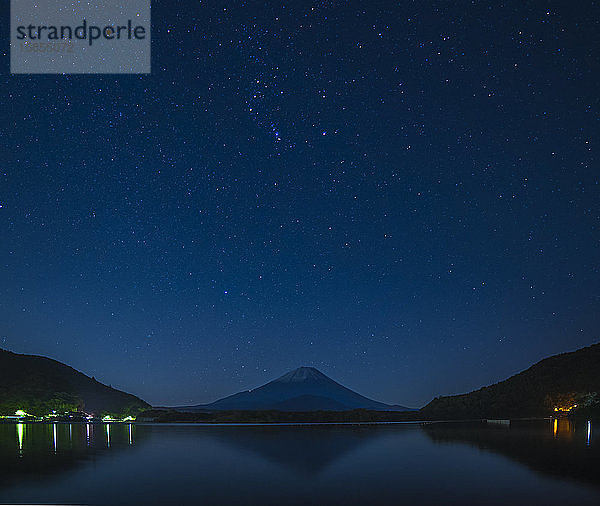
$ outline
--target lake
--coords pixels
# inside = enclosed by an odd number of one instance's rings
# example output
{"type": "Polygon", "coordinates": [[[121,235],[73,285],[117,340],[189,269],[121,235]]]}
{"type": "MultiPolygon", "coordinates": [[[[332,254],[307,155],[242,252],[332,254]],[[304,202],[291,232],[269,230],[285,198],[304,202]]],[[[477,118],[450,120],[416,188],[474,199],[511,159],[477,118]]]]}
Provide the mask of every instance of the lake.
{"type": "Polygon", "coordinates": [[[0,424],[0,504],[38,503],[55,504],[363,504],[558,504],[600,505],[600,429],[585,421],[576,425],[564,419],[506,423],[486,423],[392,424],[388,425],[234,426],[128,424],[0,424]]]}

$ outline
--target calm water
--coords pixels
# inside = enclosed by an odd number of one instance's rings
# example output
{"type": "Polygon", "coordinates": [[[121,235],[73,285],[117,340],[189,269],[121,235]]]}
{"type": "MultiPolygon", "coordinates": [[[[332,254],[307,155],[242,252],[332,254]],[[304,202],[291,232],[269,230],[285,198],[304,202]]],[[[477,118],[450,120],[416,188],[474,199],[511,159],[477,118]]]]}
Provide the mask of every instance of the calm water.
{"type": "Polygon", "coordinates": [[[362,426],[222,426],[170,425],[0,424],[0,503],[125,504],[450,504],[600,504],[600,429],[584,423],[575,427],[562,419],[558,424],[546,421],[508,426],[473,424],[453,424],[362,426]]]}

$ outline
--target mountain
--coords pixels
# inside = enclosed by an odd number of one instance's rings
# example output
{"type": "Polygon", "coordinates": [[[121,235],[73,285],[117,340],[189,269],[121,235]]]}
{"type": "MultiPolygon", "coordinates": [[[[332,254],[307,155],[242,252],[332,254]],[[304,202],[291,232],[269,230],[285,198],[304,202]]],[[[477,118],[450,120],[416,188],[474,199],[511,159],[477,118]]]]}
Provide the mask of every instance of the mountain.
{"type": "Polygon", "coordinates": [[[470,393],[436,398],[420,410],[426,418],[449,418],[453,419],[529,417],[546,416],[554,412],[564,413],[569,412],[573,414],[598,411],[600,404],[600,343],[572,352],[552,356],[537,363],[526,370],[496,384],[479,389],[470,393]]]}
{"type": "Polygon", "coordinates": [[[35,415],[45,415],[55,410],[59,412],[81,410],[98,416],[104,414],[125,415],[134,414],[141,410],[150,407],[146,402],[133,395],[109,387],[64,364],[49,358],[38,356],[19,354],[0,349],[0,415],[14,414],[18,408],[35,415]]]}
{"type": "Polygon", "coordinates": [[[256,389],[237,393],[214,402],[210,404],[175,408],[182,411],[213,411],[236,410],[269,410],[292,411],[343,411],[362,408],[371,410],[390,411],[407,411],[411,409],[402,406],[390,405],[367,398],[345,387],[331,379],[313,367],[300,367],[256,389]]]}

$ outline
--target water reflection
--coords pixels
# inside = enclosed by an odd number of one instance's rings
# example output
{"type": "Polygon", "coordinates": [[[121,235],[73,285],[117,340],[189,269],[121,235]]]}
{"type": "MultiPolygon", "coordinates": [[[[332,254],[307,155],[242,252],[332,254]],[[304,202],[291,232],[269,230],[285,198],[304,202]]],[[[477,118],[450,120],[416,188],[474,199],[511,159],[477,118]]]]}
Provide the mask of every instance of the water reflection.
{"type": "Polygon", "coordinates": [[[20,454],[22,455],[23,444],[24,432],[24,427],[25,427],[23,423],[19,423],[16,425],[17,431],[18,442],[20,454]]]}
{"type": "Polygon", "coordinates": [[[591,421],[587,421],[587,439],[586,444],[589,446],[591,443],[591,429],[592,431],[591,425],[591,421]]]}
{"type": "MultiPolygon", "coordinates": [[[[240,430],[233,430],[229,427],[213,427],[210,436],[231,449],[241,450],[259,457],[263,460],[294,471],[312,475],[320,474],[345,456],[360,449],[364,445],[374,442],[389,433],[389,426],[307,426],[300,428],[292,426],[255,426],[240,430]]],[[[395,426],[395,433],[408,430],[409,426],[395,426]]]]}
{"type": "Polygon", "coordinates": [[[60,423],[50,424],[0,424],[0,503],[83,504],[182,504],[204,502],[208,504],[473,504],[576,504],[600,505],[600,448],[590,422],[568,423],[561,418],[532,423],[514,422],[509,424],[455,423],[421,425],[284,427],[280,426],[227,427],[221,426],[60,423]]]}
{"type": "Polygon", "coordinates": [[[560,437],[563,438],[571,439],[575,432],[575,428],[573,423],[570,419],[566,418],[554,418],[553,423],[553,436],[556,438],[560,437]]]}
{"type": "Polygon", "coordinates": [[[550,430],[548,430],[548,422],[536,421],[512,421],[508,431],[500,430],[489,424],[476,423],[472,424],[429,424],[424,427],[425,433],[436,443],[450,442],[462,442],[489,451],[507,456],[523,464],[540,473],[600,485],[597,471],[600,467],[600,453],[591,451],[592,442],[591,421],[575,423],[565,418],[556,418],[551,420],[550,430]]]}
{"type": "MultiPolygon", "coordinates": [[[[90,424],[69,424],[55,423],[49,424],[31,423],[18,423],[14,424],[0,423],[0,492],[5,485],[15,480],[39,480],[74,468],[80,465],[105,455],[107,451],[119,451],[123,448],[133,448],[136,433],[130,424],[126,425],[115,424],[102,426],[90,424]],[[94,440],[94,430],[101,430],[100,434],[107,433],[107,439],[94,440]]],[[[4,502],[0,493],[0,503],[4,502]]]]}
{"type": "MultiPolygon", "coordinates": [[[[13,448],[22,453],[46,452],[49,447],[55,453],[94,446],[94,437],[95,427],[101,428],[92,424],[66,424],[56,423],[48,424],[34,423],[30,424],[24,423],[9,424],[4,422],[0,427],[0,449],[6,449],[11,447],[11,440],[14,444],[13,448]]],[[[119,437],[119,441],[123,440],[129,445],[133,445],[135,432],[132,424],[101,424],[107,438],[101,444],[109,449],[112,445],[114,436],[119,437]]]]}

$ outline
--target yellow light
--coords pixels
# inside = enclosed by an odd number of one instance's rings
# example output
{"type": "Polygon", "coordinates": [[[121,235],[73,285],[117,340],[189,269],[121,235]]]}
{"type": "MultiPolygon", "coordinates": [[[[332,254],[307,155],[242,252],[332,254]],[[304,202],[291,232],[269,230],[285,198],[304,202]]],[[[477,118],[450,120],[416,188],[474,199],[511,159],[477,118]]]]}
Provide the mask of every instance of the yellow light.
{"type": "Polygon", "coordinates": [[[15,413],[16,416],[21,417],[25,417],[29,415],[23,410],[20,409],[15,412],[15,413]]]}
{"type": "Polygon", "coordinates": [[[574,405],[566,407],[568,406],[564,406],[556,407],[554,409],[555,412],[568,412],[577,407],[577,404],[574,405]]]}

